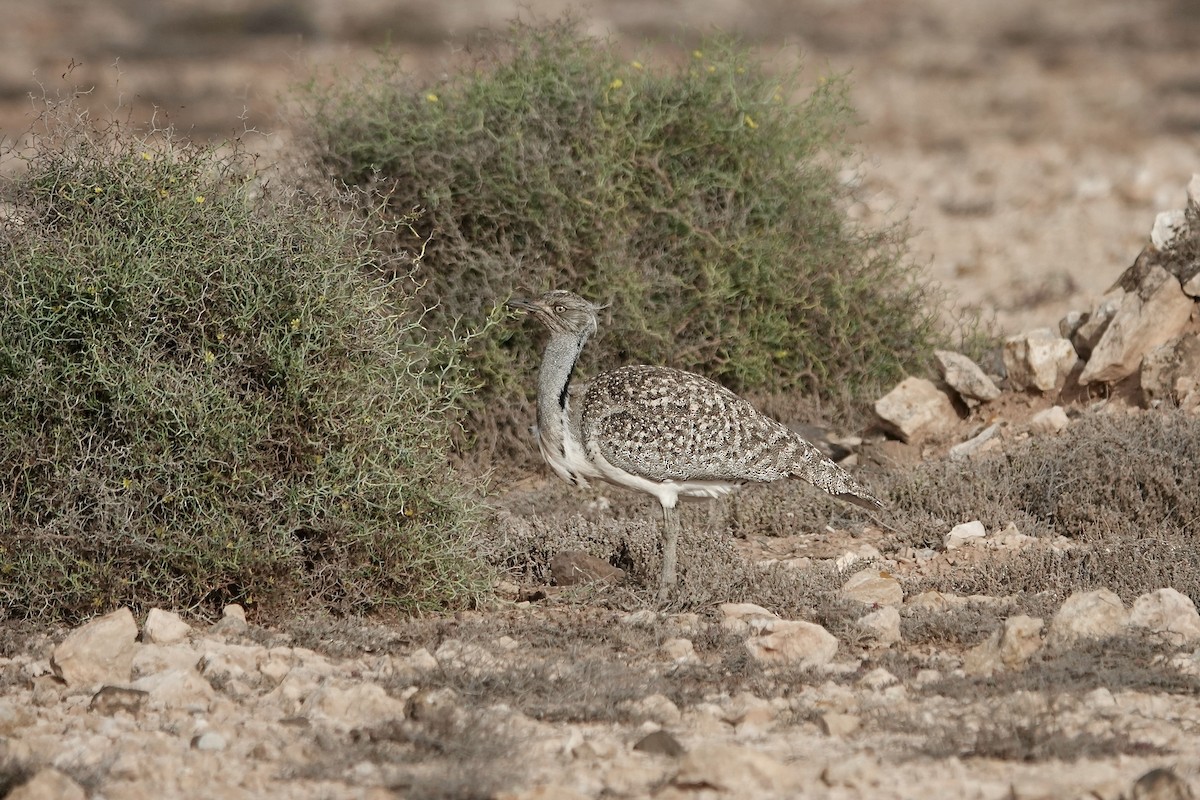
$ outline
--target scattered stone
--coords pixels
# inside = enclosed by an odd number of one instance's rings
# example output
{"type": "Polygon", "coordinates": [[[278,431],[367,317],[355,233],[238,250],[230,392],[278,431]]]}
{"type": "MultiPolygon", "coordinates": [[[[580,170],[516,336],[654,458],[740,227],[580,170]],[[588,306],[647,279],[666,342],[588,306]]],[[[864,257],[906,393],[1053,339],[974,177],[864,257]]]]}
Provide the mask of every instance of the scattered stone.
{"type": "Polygon", "coordinates": [[[227,634],[238,634],[247,630],[248,624],[244,608],[237,604],[229,604],[224,607],[222,617],[212,628],[213,632],[227,634]]]}
{"type": "Polygon", "coordinates": [[[1106,588],[1075,593],[1068,597],[1051,622],[1047,640],[1056,645],[1069,644],[1081,638],[1104,639],[1119,632],[1129,621],[1129,613],[1118,596],[1106,588]]]}
{"type": "Polygon", "coordinates": [[[591,796],[574,790],[566,786],[555,784],[541,784],[527,789],[501,792],[494,795],[495,800],[591,800],[591,796]]]}
{"type": "Polygon", "coordinates": [[[1031,536],[1021,533],[1015,524],[1010,522],[1006,527],[989,536],[984,540],[984,544],[996,548],[1012,550],[1018,550],[1036,541],[1036,537],[1031,536]]]}
{"type": "Polygon", "coordinates": [[[654,694],[635,700],[621,703],[622,708],[634,719],[649,720],[662,726],[677,725],[681,719],[681,713],[677,705],[669,698],[662,694],[654,694]]]}
{"type": "Polygon", "coordinates": [[[6,796],[7,800],[85,800],[86,794],[81,786],[65,774],[53,768],[45,768],[40,770],[27,781],[9,792],[6,796]]]}
{"type": "Polygon", "coordinates": [[[1200,377],[1200,335],[1186,334],[1174,338],[1150,351],[1143,359],[1140,372],[1140,382],[1144,404],[1148,406],[1156,402],[1165,401],[1188,407],[1200,405],[1200,393],[1197,388],[1200,377]]]}
{"type": "Polygon", "coordinates": [[[1116,382],[1136,372],[1144,355],[1178,335],[1193,313],[1194,301],[1183,292],[1178,280],[1160,266],[1154,265],[1148,268],[1136,290],[1125,293],[1118,309],[1092,352],[1078,382],[1085,385],[1094,382],[1116,382]]]}
{"type": "Polygon", "coordinates": [[[1172,768],[1165,767],[1154,769],[1144,774],[1136,780],[1131,790],[1130,800],[1194,800],[1194,795],[1189,784],[1177,775],[1172,768]]]}
{"type": "Polygon", "coordinates": [[[69,687],[89,686],[101,683],[128,683],[131,679],[133,658],[138,646],[136,642],[137,627],[130,609],[123,608],[93,620],[71,632],[54,650],[50,660],[51,668],[69,687]]]}
{"type": "Polygon", "coordinates": [[[932,436],[938,436],[949,432],[959,423],[959,417],[950,397],[931,382],[922,378],[908,377],[886,395],[875,402],[874,409],[884,426],[906,443],[932,436]]]}
{"type": "Polygon", "coordinates": [[[864,456],[868,456],[876,463],[895,469],[901,469],[910,468],[924,462],[921,447],[894,439],[885,438],[868,444],[863,450],[864,456]]]}
{"type": "Polygon", "coordinates": [[[1003,426],[1002,422],[998,422],[990,425],[973,437],[950,448],[948,454],[951,459],[965,459],[991,449],[996,443],[993,439],[1003,426]],[[991,442],[993,446],[986,446],[991,442]]]}
{"type": "Polygon", "coordinates": [[[1020,670],[1042,646],[1041,633],[1044,626],[1044,620],[1024,615],[1016,615],[1006,620],[1000,643],[999,652],[1000,659],[1004,666],[1011,670],[1020,670]]]}
{"type": "Polygon", "coordinates": [[[823,627],[814,623],[778,620],[772,624],[767,634],[749,639],[745,646],[753,658],[763,664],[796,666],[806,668],[821,666],[830,662],[836,653],[839,641],[823,627]]]}
{"type": "Polygon", "coordinates": [[[207,712],[216,696],[212,685],[197,673],[195,669],[188,668],[155,673],[141,678],[133,683],[133,688],[148,692],[148,706],[154,710],[177,709],[192,712],[207,712]]]}
{"type": "Polygon", "coordinates": [[[686,663],[694,663],[697,659],[693,643],[690,639],[682,638],[672,638],[663,642],[660,648],[660,652],[675,663],[679,664],[686,663]]]}
{"type": "Polygon", "coordinates": [[[872,797],[884,794],[878,790],[880,783],[883,779],[879,757],[868,753],[857,753],[847,756],[842,756],[832,760],[821,769],[820,780],[829,787],[844,787],[856,790],[852,796],[859,797],[872,797]]]}
{"type": "Polygon", "coordinates": [[[344,687],[326,683],[318,687],[301,706],[300,714],[313,723],[322,723],[341,730],[377,725],[397,719],[403,719],[406,715],[406,703],[389,695],[383,687],[375,683],[362,682],[344,687]]]}
{"type": "Polygon", "coordinates": [[[841,595],[846,598],[870,605],[900,605],[903,601],[903,589],[899,581],[889,573],[873,567],[858,572],[851,576],[841,588],[841,595]]]}
{"type": "Polygon", "coordinates": [[[176,613],[155,608],[149,611],[142,632],[142,641],[157,644],[171,644],[183,641],[192,632],[192,628],[176,613]]]}
{"type": "Polygon", "coordinates": [[[780,619],[777,615],[758,605],[751,603],[724,603],[718,608],[722,615],[721,626],[724,631],[740,635],[762,632],[771,624],[780,619]]]}
{"type": "Polygon", "coordinates": [[[462,715],[457,693],[449,687],[432,689],[422,689],[412,694],[406,701],[403,714],[416,721],[428,724],[450,726],[462,715]]]}
{"type": "Polygon", "coordinates": [[[658,730],[646,735],[633,745],[633,750],[653,755],[661,755],[673,758],[677,758],[685,753],[685,749],[677,739],[665,730],[658,730]]]}
{"type": "Polygon", "coordinates": [[[422,647],[413,652],[406,657],[403,662],[406,666],[419,674],[431,671],[440,667],[438,660],[427,649],[422,647]]]}
{"type": "Polygon", "coordinates": [[[467,670],[473,673],[483,673],[493,671],[499,667],[498,659],[486,648],[476,643],[451,638],[442,642],[433,655],[440,666],[449,669],[467,670]]]}
{"type": "Polygon", "coordinates": [[[1103,335],[1112,319],[1120,307],[1123,294],[1119,289],[1106,294],[1090,313],[1082,315],[1080,324],[1069,338],[1080,358],[1088,359],[1103,335]]]}
{"type": "Polygon", "coordinates": [[[191,741],[191,747],[196,750],[208,752],[218,752],[224,750],[227,746],[227,742],[224,736],[217,732],[209,730],[195,736],[191,741]]]}
{"type": "Polygon", "coordinates": [[[944,612],[966,606],[968,602],[967,599],[953,594],[942,593],[934,590],[928,590],[912,597],[906,602],[906,606],[915,610],[923,610],[939,612],[944,612]]]}
{"type": "Polygon", "coordinates": [[[744,691],[731,698],[722,712],[722,720],[742,730],[752,729],[762,731],[774,725],[777,718],[777,713],[770,701],[759,697],[749,692],[744,691]]]}
{"type": "Polygon", "coordinates": [[[841,738],[849,736],[856,732],[861,727],[861,717],[853,714],[830,712],[819,715],[817,722],[822,733],[828,736],[841,738]]]}
{"type": "Polygon", "coordinates": [[[1118,704],[1110,689],[1106,687],[1098,687],[1084,695],[1083,702],[1084,706],[1091,709],[1102,712],[1110,712],[1118,708],[1118,704]]]}
{"type": "Polygon", "coordinates": [[[196,666],[201,675],[210,682],[227,690],[231,682],[246,681],[249,675],[257,673],[262,648],[237,645],[215,645],[209,650],[204,652],[196,666]]]}
{"type": "Polygon", "coordinates": [[[997,631],[964,655],[963,670],[969,675],[987,677],[1000,671],[1020,671],[1042,645],[1041,632],[1044,623],[1042,619],[1021,615],[1017,615],[1006,620],[1002,631],[997,631]]]}
{"type": "Polygon", "coordinates": [[[864,675],[858,680],[857,684],[873,691],[879,691],[886,688],[897,685],[899,681],[897,677],[885,668],[881,667],[877,667],[864,675]]]}
{"type": "MultiPolygon", "coordinates": [[[[1088,314],[1075,310],[1071,310],[1059,321],[1058,325],[1059,335],[1075,344],[1074,339],[1082,326],[1089,318],[1088,314]]],[[[1080,354],[1082,358],[1084,354],[1080,354]]]]}
{"type": "Polygon", "coordinates": [[[136,680],[144,676],[175,669],[190,669],[196,667],[200,656],[193,647],[185,644],[162,645],[156,644],[142,644],[135,652],[132,663],[132,678],[136,680]]]}
{"type": "Polygon", "coordinates": [[[1156,215],[1151,234],[1151,243],[1155,250],[1161,252],[1171,248],[1176,240],[1187,234],[1188,228],[1186,213],[1183,209],[1163,211],[1156,215]]]}
{"type": "Polygon", "coordinates": [[[935,350],[934,355],[938,362],[943,379],[964,401],[968,406],[997,399],[1001,394],[1000,390],[976,363],[966,356],[952,351],[935,350]]]}
{"type": "Polygon", "coordinates": [[[1060,432],[1068,426],[1070,421],[1065,410],[1062,406],[1056,405],[1038,412],[1030,419],[1029,427],[1032,432],[1040,434],[1055,434],[1060,432]]]}
{"type": "Polygon", "coordinates": [[[625,577],[625,572],[604,560],[582,551],[562,551],[551,559],[550,570],[556,584],[563,587],[580,585],[594,582],[621,583],[625,577]]]}
{"type": "Polygon", "coordinates": [[[727,744],[705,744],[692,750],[681,759],[679,770],[673,781],[674,786],[685,788],[705,788],[739,797],[779,796],[796,788],[800,777],[799,773],[758,750],[727,744]]]}
{"type": "Polygon", "coordinates": [[[641,609],[625,614],[619,618],[619,622],[624,625],[649,629],[657,625],[659,616],[658,613],[650,609],[641,609]]]}
{"type": "Polygon", "coordinates": [[[865,631],[879,643],[885,645],[895,644],[901,640],[901,618],[898,610],[892,606],[885,606],[868,614],[857,620],[857,625],[865,631]]]}
{"type": "Polygon", "coordinates": [[[1131,626],[1143,627],[1163,636],[1174,645],[1179,646],[1200,641],[1200,616],[1193,601],[1187,596],[1171,588],[1165,588],[1136,598],[1130,611],[1129,622],[1131,626]]]}
{"type": "Polygon", "coordinates": [[[119,712],[123,712],[132,715],[138,714],[147,703],[149,696],[148,692],[140,690],[115,686],[104,686],[93,696],[89,706],[89,711],[103,715],[110,716],[119,712]]]}
{"type": "Polygon", "coordinates": [[[986,537],[987,532],[982,522],[978,520],[956,524],[945,537],[943,541],[944,549],[949,550],[958,549],[986,537]]]}
{"type": "Polygon", "coordinates": [[[1071,342],[1059,336],[1049,328],[1041,328],[1006,338],[1003,347],[1003,358],[1009,382],[1018,390],[1036,389],[1044,393],[1060,390],[1078,361],[1078,356],[1071,342]]]}

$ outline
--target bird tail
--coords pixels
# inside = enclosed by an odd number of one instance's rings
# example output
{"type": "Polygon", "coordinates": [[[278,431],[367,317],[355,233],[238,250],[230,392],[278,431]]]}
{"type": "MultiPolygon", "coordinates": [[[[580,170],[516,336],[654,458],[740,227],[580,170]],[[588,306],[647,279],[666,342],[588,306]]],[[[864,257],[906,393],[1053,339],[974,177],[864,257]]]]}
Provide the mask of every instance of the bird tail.
{"type": "Polygon", "coordinates": [[[833,495],[839,499],[853,504],[868,510],[875,511],[883,510],[886,506],[878,499],[860,488],[850,492],[843,492],[833,495]]]}

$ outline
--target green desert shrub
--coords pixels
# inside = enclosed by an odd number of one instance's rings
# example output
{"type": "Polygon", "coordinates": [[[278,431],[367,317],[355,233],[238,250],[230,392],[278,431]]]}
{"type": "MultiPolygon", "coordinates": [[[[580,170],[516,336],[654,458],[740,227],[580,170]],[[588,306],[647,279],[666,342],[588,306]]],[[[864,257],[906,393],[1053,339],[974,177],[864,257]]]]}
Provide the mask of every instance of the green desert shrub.
{"type": "Polygon", "coordinates": [[[265,180],[239,148],[197,148],[163,131],[135,131],[117,124],[91,126],[69,109],[59,108],[20,156],[24,163],[4,185],[0,232],[0,600],[10,615],[74,618],[119,605],[209,610],[234,601],[276,610],[313,607],[352,612],[438,608],[467,602],[479,591],[482,575],[466,544],[477,523],[473,503],[445,467],[450,428],[444,412],[466,388],[454,341],[421,336],[405,284],[364,278],[380,261],[371,244],[379,221],[345,213],[336,195],[301,194],[265,180]]]}
{"type": "MultiPolygon", "coordinates": [[[[385,244],[396,251],[415,251],[430,237],[419,271],[431,326],[478,320],[510,294],[565,287],[607,305],[600,342],[584,354],[583,370],[640,360],[701,371],[740,391],[800,391],[845,409],[922,365],[938,336],[936,305],[905,252],[904,226],[869,229],[849,221],[842,206],[848,191],[837,175],[850,154],[844,133],[855,122],[844,79],[828,76],[808,87],[798,68],[780,74],[732,41],[707,41],[676,67],[630,61],[608,43],[584,36],[570,21],[535,27],[517,25],[468,65],[443,79],[426,81],[405,71],[397,58],[331,85],[314,82],[302,95],[301,115],[317,162],[345,183],[388,196],[394,214],[420,205],[426,212],[413,230],[385,244]]],[[[475,397],[470,426],[482,446],[510,452],[529,422],[532,375],[540,339],[533,326],[512,325],[509,334],[480,340],[472,353],[485,387],[475,397]]]]}

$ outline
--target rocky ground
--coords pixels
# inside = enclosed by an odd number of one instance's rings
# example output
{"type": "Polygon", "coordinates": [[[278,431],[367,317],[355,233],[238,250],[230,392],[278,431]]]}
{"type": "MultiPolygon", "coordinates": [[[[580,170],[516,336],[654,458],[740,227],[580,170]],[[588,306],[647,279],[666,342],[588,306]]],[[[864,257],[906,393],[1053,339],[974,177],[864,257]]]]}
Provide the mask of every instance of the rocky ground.
{"type": "MultiPolygon", "coordinates": [[[[1164,584],[1124,603],[1102,585],[1053,602],[1042,597],[925,592],[927,578],[952,569],[995,570],[1011,553],[1060,553],[1076,546],[965,518],[948,520],[936,546],[903,545],[885,521],[832,515],[828,526],[791,527],[778,507],[772,516],[743,510],[736,533],[705,545],[714,562],[727,558],[828,582],[839,605],[772,611],[714,591],[690,613],[652,609],[645,594],[605,582],[561,589],[572,556],[556,574],[514,574],[498,586],[494,607],[446,619],[260,625],[233,607],[214,625],[157,611],[142,620],[122,610],[71,631],[5,626],[0,644],[0,793],[13,797],[431,797],[435,798],[720,797],[1186,798],[1200,781],[1200,621],[1190,599],[1164,584]]],[[[880,406],[891,435],[851,446],[864,466],[901,471],[922,460],[981,458],[1035,438],[1060,436],[1086,414],[1197,401],[1193,289],[1176,261],[1149,256],[1125,273],[1156,230],[1161,251],[1169,251],[1163,211],[1182,208],[1199,159],[1200,93],[1194,70],[1200,15],[1186,0],[986,4],[930,0],[690,5],[689,24],[738,29],[784,60],[800,44],[813,69],[852,70],[864,158],[845,172],[857,195],[850,212],[868,223],[911,217],[914,253],[960,305],[977,308],[1013,337],[982,377],[950,356],[942,361],[944,382],[902,386],[880,406]]],[[[287,146],[278,126],[278,93],[314,64],[323,71],[364,59],[385,30],[410,53],[414,68],[436,72],[464,33],[518,11],[506,2],[445,4],[184,2],[32,3],[0,0],[0,131],[14,138],[28,125],[28,91],[57,91],[64,73],[91,83],[97,109],[131,99],[206,137],[248,127],[274,131],[256,142],[265,151],[287,146]]],[[[648,524],[649,509],[616,491],[576,494],[538,474],[514,484],[496,501],[513,536],[648,524]]],[[[645,36],[666,52],[679,11],[662,3],[594,3],[589,22],[636,51],[645,36]]],[[[747,504],[787,506],[793,494],[750,495],[747,504]]],[[[554,13],[549,0],[522,6],[554,13]]]]}

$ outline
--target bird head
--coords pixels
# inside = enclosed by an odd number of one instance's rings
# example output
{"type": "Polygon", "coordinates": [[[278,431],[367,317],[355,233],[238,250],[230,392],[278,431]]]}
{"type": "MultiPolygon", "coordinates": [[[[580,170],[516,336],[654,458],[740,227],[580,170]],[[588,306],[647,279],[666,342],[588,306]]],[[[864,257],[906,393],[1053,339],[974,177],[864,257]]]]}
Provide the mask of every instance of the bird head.
{"type": "Polygon", "coordinates": [[[553,333],[572,334],[577,335],[594,333],[597,327],[597,312],[604,307],[590,302],[570,292],[562,290],[555,290],[546,293],[535,299],[512,298],[505,304],[510,308],[528,312],[553,333]]]}

